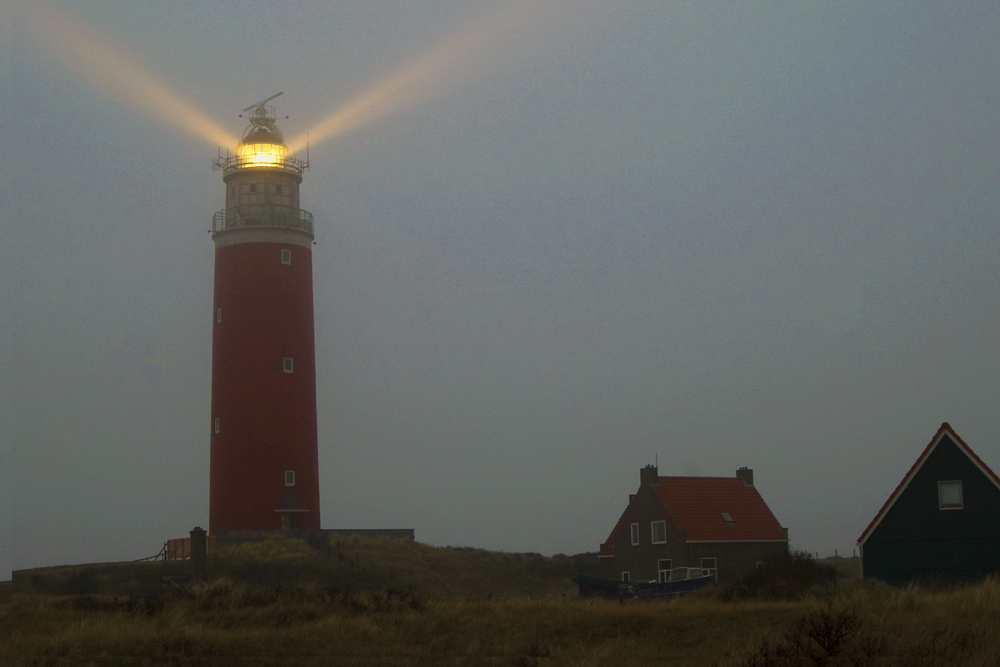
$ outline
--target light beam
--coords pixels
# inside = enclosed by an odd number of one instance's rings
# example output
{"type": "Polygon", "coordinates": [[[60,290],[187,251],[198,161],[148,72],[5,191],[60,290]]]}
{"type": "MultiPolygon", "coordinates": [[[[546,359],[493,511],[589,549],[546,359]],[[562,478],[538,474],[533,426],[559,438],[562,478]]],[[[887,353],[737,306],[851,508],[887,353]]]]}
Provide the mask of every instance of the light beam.
{"type": "Polygon", "coordinates": [[[187,133],[203,139],[217,146],[235,147],[239,139],[203,114],[171,91],[151,74],[135,64],[136,57],[113,47],[107,38],[87,30],[55,9],[36,2],[23,8],[24,24],[30,33],[73,71],[111,97],[187,133]]]}
{"type": "Polygon", "coordinates": [[[477,20],[469,23],[448,39],[336,110],[304,133],[289,142],[289,151],[294,152],[305,149],[307,138],[314,145],[394,113],[402,111],[435,98],[446,91],[509,65],[515,59],[525,59],[551,40],[552,29],[558,25],[562,34],[571,34],[579,25],[594,25],[598,13],[611,11],[613,3],[590,0],[516,0],[501,5],[477,20]]]}

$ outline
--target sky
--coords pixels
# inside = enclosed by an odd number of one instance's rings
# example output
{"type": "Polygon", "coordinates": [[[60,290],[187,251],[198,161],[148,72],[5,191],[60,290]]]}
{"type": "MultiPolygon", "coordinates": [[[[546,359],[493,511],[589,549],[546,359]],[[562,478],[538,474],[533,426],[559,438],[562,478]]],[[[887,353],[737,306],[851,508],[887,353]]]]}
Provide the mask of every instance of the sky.
{"type": "Polygon", "coordinates": [[[0,577],[12,569],[145,558],[208,519],[213,252],[209,221],[224,205],[224,185],[210,160],[247,126],[239,111],[271,94],[286,139],[309,137],[309,169],[301,187],[301,205],[315,215],[314,280],[321,512],[326,528],[413,528],[421,543],[549,554],[597,551],[638,486],[640,467],[656,462],[661,475],[731,476],[743,465],[798,550],[850,556],[856,540],[944,420],[993,470],[1000,470],[1000,149],[1000,4],[993,0],[823,3],[762,2],[394,0],[368,2],[45,1],[3,9],[5,223],[2,298],[2,473],[0,577]]]}

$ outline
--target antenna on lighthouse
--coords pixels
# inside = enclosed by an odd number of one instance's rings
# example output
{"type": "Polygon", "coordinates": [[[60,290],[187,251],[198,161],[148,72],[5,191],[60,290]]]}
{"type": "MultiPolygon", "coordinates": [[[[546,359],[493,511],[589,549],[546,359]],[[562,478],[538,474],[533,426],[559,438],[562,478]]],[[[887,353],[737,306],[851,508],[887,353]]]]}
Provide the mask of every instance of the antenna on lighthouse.
{"type": "Polygon", "coordinates": [[[260,102],[250,105],[241,111],[247,112],[254,108],[255,110],[254,116],[266,116],[266,111],[265,104],[271,100],[283,94],[283,91],[279,91],[278,93],[271,96],[260,102]]]}
{"type": "MultiPolygon", "coordinates": [[[[283,94],[280,90],[279,92],[259,102],[250,105],[243,110],[250,123],[241,138],[241,143],[272,143],[284,145],[284,139],[276,124],[276,118],[273,107],[266,103],[283,94]]],[[[242,112],[239,117],[245,117],[242,112]]]]}

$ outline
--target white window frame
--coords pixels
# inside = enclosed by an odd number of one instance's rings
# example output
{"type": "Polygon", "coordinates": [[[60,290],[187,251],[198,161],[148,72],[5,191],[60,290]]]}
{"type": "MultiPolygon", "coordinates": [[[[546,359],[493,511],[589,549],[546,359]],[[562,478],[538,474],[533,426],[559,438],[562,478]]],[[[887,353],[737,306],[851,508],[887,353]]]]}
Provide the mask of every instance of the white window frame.
{"type": "Polygon", "coordinates": [[[638,546],[640,542],[639,541],[639,523],[632,523],[630,526],[630,537],[632,546],[638,546]]]}
{"type": "Polygon", "coordinates": [[[285,470],[284,473],[285,487],[295,487],[295,470],[285,470]]]}
{"type": "Polygon", "coordinates": [[[666,544],[666,524],[665,520],[651,521],[651,544],[666,544]],[[662,539],[657,539],[657,527],[662,527],[662,539]]]}
{"type": "Polygon", "coordinates": [[[292,261],[291,249],[281,249],[281,263],[285,265],[290,265],[292,261]]]}
{"type": "Polygon", "coordinates": [[[621,576],[621,581],[624,582],[630,582],[630,575],[629,571],[622,571],[621,576]]]}
{"type": "Polygon", "coordinates": [[[293,373],[293,358],[289,357],[285,357],[283,360],[283,371],[289,374],[293,373]]]}
{"type": "Polygon", "coordinates": [[[660,583],[668,582],[670,571],[672,568],[672,559],[657,559],[658,581],[660,583]],[[663,567],[665,563],[666,567],[663,567]]]}
{"type": "MultiPolygon", "coordinates": [[[[942,481],[938,481],[938,488],[939,510],[959,510],[964,508],[964,498],[962,484],[962,480],[946,480],[942,481]],[[957,503],[953,502],[945,502],[946,489],[957,489],[957,503]]],[[[953,500],[953,493],[949,493],[949,500],[953,500]]]]}
{"type": "Polygon", "coordinates": [[[702,557],[700,560],[700,569],[713,573],[717,571],[717,557],[702,557]],[[706,561],[710,561],[710,564],[706,564],[706,561]]]}
{"type": "Polygon", "coordinates": [[[215,434],[219,434],[221,431],[221,419],[217,416],[214,420],[213,425],[213,429],[215,434]]]}

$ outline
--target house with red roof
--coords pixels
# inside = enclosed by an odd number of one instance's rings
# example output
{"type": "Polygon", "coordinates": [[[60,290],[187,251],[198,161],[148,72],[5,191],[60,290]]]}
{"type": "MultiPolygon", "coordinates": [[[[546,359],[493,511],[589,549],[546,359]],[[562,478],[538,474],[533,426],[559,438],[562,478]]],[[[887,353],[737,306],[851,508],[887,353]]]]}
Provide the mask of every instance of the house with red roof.
{"type": "Polygon", "coordinates": [[[780,525],[754,485],[752,468],[740,468],[734,477],[687,477],[659,476],[656,466],[649,465],[640,470],[640,486],[636,493],[629,496],[629,503],[599,553],[604,578],[626,581],[664,580],[670,569],[678,567],[699,567],[715,573],[718,581],[731,581],[753,572],[771,558],[788,552],[788,531],[780,525]]]}
{"type": "Polygon", "coordinates": [[[982,578],[992,572],[1000,572],[1000,479],[945,422],[941,426],[859,538],[863,576],[897,584],[924,579],[969,580],[982,578]]]}

